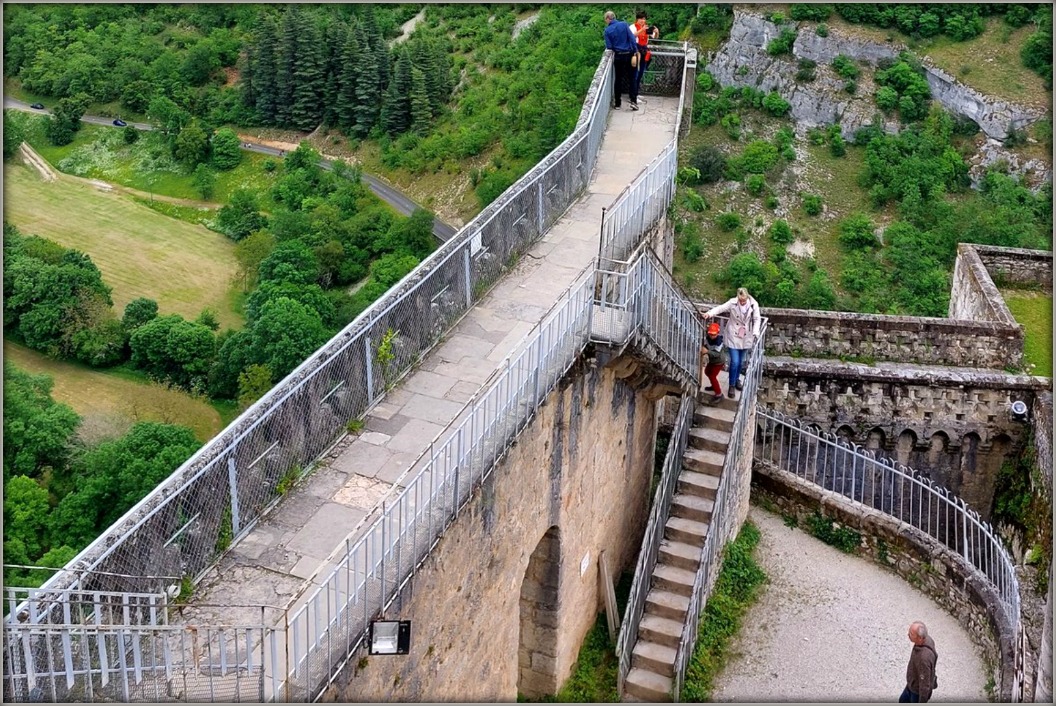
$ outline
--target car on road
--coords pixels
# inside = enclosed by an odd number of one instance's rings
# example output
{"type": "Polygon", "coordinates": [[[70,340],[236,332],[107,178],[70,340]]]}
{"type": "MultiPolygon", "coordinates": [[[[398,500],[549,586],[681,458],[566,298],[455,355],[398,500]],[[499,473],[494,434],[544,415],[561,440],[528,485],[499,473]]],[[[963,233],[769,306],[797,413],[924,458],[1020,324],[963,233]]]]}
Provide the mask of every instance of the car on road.
{"type": "Polygon", "coordinates": [[[117,118],[113,120],[113,125],[119,127],[123,127],[127,126],[127,123],[119,118],[117,118]]]}
{"type": "Polygon", "coordinates": [[[38,110],[43,110],[45,106],[41,103],[37,102],[30,105],[30,108],[38,110]]]}

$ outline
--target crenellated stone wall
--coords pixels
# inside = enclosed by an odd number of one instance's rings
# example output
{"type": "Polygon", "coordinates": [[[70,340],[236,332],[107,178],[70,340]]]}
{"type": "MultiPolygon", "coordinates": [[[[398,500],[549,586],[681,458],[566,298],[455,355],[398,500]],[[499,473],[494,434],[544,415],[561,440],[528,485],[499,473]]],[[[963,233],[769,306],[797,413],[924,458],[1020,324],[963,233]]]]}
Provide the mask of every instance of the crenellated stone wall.
{"type": "Polygon", "coordinates": [[[1023,331],[1018,325],[996,325],[991,322],[925,317],[896,316],[775,308],[765,308],[762,313],[769,318],[766,346],[767,355],[900,361],[908,364],[1002,369],[1021,367],[1023,358],[1023,331]]]}
{"type": "Polygon", "coordinates": [[[600,368],[593,359],[581,356],[446,532],[386,618],[413,619],[410,652],[404,656],[368,656],[365,649],[354,652],[324,699],[343,702],[437,701],[514,702],[520,693],[532,695],[551,694],[568,678],[583,640],[604,604],[599,589],[599,554],[604,551],[614,578],[634,564],[648,513],[656,427],[655,398],[620,381],[611,367],[600,368]]]}
{"type": "Polygon", "coordinates": [[[765,362],[759,396],[759,404],[843,436],[924,473],[934,481],[958,493],[984,516],[989,516],[997,474],[1003,462],[1019,453],[1027,439],[1028,424],[1011,418],[1010,404],[1021,399],[1031,408],[1038,393],[1048,390],[1049,379],[959,368],[917,367],[889,362],[866,365],[828,360],[803,360],[770,355],[765,362]]]}

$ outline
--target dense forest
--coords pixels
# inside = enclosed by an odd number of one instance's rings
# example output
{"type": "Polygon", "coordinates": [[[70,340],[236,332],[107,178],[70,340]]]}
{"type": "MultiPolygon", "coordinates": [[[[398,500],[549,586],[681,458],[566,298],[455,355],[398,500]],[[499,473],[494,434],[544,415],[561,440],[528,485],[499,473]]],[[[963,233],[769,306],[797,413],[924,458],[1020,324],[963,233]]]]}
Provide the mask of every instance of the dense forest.
{"type": "MultiPolygon", "coordinates": [[[[238,133],[271,128],[377,150],[382,166],[421,176],[467,172],[479,208],[485,207],[572,131],[603,48],[603,5],[334,5],[8,5],[4,7],[4,73],[9,86],[47,101],[51,117],[4,113],[4,158],[13,158],[22,139],[78,147],[58,167],[84,176],[122,150],[136,154],[142,169],[191,178],[201,199],[213,198],[224,175],[249,173],[238,133]],[[154,131],[115,130],[84,146],[82,116],[88,113],[150,121],[154,131]],[[401,24],[419,17],[415,31],[401,37],[401,24]]],[[[838,128],[796,133],[780,94],[722,87],[700,67],[692,111],[694,130],[715,132],[683,154],[674,214],[681,262],[695,265],[710,240],[736,243],[704,273],[709,285],[726,293],[745,285],[766,305],[942,316],[946,312],[950,272],[958,241],[1050,248],[1052,227],[1051,186],[1033,192],[1001,169],[993,169],[975,190],[969,186],[968,159],[978,125],[950,117],[933,102],[918,59],[910,52],[877,67],[867,83],[861,66],[840,56],[831,64],[850,95],[871,84],[877,112],[904,127],[897,135],[869,127],[845,142],[838,128]],[[781,193],[776,185],[802,157],[804,143],[836,160],[862,160],[853,188],[864,194],[864,206],[837,222],[838,268],[790,257],[787,248],[803,230],[822,221],[831,193],[781,193]],[[720,190],[744,192],[767,217],[761,244],[751,242],[763,219],[720,204],[720,190]],[[792,202],[794,215],[771,217],[777,207],[792,202]]],[[[262,160],[258,175],[230,191],[201,222],[234,242],[245,326],[221,330],[214,311],[190,318],[164,311],[148,296],[115,311],[112,289],[88,255],[4,224],[4,336],[49,356],[131,373],[245,408],[434,251],[431,212],[397,216],[368,191],[358,169],[338,160],[324,170],[318,149],[305,142],[279,159],[262,160]]],[[[4,419],[5,554],[7,563],[60,566],[193,453],[200,444],[185,427],[140,422],[118,437],[86,444],[78,435],[79,415],[52,398],[50,381],[5,364],[4,419]]],[[[995,18],[1013,28],[1034,27],[1018,53],[1022,64],[1051,86],[1052,5],[877,4],[786,5],[788,15],[771,18],[786,29],[767,49],[773,56],[790,55],[796,21],[814,23],[820,36],[835,19],[926,38],[972,41],[995,18]]],[[[665,39],[686,38],[714,48],[731,25],[731,5],[645,5],[665,39]]],[[[40,583],[43,573],[16,569],[4,573],[7,583],[40,583]]],[[[802,62],[797,80],[810,81],[821,68],[802,62]]],[[[621,17],[633,16],[634,6],[613,6],[621,17]]]]}

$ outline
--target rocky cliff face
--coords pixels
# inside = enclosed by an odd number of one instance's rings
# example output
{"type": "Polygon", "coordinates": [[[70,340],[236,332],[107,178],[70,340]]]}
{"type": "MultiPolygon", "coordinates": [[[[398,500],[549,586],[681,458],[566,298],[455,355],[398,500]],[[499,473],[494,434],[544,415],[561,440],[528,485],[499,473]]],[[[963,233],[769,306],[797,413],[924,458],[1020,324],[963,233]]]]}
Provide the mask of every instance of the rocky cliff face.
{"type": "MultiPolygon", "coordinates": [[[[792,105],[791,116],[800,125],[809,127],[839,123],[844,137],[850,137],[861,127],[880,121],[887,132],[897,130],[897,123],[886,121],[874,105],[872,81],[867,76],[860,80],[858,95],[852,96],[843,91],[844,81],[832,73],[829,63],[838,53],[875,65],[881,58],[895,58],[904,47],[894,44],[888,45],[840,35],[832,29],[828,37],[818,37],[811,28],[800,31],[793,47],[793,58],[768,56],[766,45],[781,33],[776,25],[760,15],[738,10],[727,42],[711,59],[705,68],[724,86],[750,86],[767,92],[776,90],[792,105]],[[816,81],[799,84],[795,79],[797,59],[810,59],[818,63],[816,81]]],[[[990,139],[1005,140],[1012,129],[1019,129],[1044,116],[1043,111],[988,97],[960,83],[939,68],[925,64],[926,76],[934,98],[950,113],[973,119],[990,139]]]]}

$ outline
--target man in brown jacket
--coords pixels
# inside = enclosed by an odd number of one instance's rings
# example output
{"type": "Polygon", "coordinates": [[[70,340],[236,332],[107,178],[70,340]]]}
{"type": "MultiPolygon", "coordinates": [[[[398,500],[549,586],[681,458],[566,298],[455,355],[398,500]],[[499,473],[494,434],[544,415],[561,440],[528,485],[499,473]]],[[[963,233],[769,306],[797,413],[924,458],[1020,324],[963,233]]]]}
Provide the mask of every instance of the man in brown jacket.
{"type": "Polygon", "coordinates": [[[937,657],[934,641],[928,634],[926,626],[922,622],[916,621],[909,626],[908,637],[913,644],[911,655],[907,669],[906,686],[899,699],[899,703],[924,703],[929,701],[933,690],[937,687],[936,669],[937,657]]]}

